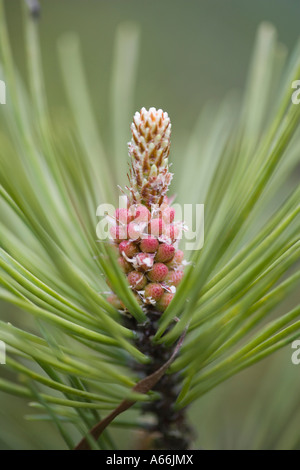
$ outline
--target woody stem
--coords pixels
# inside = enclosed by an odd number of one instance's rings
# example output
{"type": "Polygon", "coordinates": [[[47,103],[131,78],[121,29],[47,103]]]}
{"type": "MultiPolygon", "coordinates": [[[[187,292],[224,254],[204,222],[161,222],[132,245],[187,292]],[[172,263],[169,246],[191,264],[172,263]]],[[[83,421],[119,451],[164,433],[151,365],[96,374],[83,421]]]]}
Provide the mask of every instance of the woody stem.
{"type": "MultiPolygon", "coordinates": [[[[192,434],[192,430],[186,419],[186,409],[175,410],[174,405],[180,389],[181,378],[179,374],[165,374],[153,389],[160,393],[160,399],[155,401],[142,404],[141,408],[143,414],[150,414],[154,419],[149,428],[149,437],[153,437],[151,445],[153,449],[180,450],[188,450],[191,444],[192,434]]],[[[151,374],[162,366],[169,358],[172,349],[162,344],[153,343],[152,339],[156,333],[158,328],[158,321],[161,314],[154,309],[149,308],[147,313],[148,321],[143,324],[138,324],[134,318],[126,318],[126,325],[131,329],[137,332],[137,336],[136,345],[140,351],[152,359],[151,363],[145,365],[134,362],[131,367],[142,378],[151,374]]]]}

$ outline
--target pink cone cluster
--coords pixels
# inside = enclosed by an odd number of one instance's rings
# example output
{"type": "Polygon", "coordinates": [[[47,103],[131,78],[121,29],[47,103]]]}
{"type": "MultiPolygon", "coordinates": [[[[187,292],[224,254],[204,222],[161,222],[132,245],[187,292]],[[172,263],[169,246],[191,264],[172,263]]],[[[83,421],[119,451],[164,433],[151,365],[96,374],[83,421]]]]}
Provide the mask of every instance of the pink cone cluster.
{"type": "MultiPolygon", "coordinates": [[[[180,234],[180,224],[174,222],[174,210],[165,202],[151,214],[144,205],[136,204],[131,205],[128,209],[116,211],[115,216],[116,225],[112,226],[110,231],[113,242],[118,248],[118,261],[122,271],[126,274],[129,285],[135,294],[140,304],[147,305],[153,305],[159,310],[164,311],[172,300],[183,275],[183,252],[178,249],[178,238],[180,234]]],[[[125,308],[114,294],[107,299],[115,306],[120,309],[125,308]]]]}
{"type": "MultiPolygon", "coordinates": [[[[154,108],[146,109],[142,108],[140,112],[135,114],[131,128],[132,138],[129,144],[129,154],[131,161],[128,190],[130,195],[128,199],[127,208],[116,209],[113,219],[114,223],[110,230],[112,242],[118,249],[118,261],[122,270],[127,277],[128,283],[139,303],[146,307],[152,305],[158,310],[164,311],[170,303],[183,276],[184,259],[182,251],[177,248],[181,237],[182,223],[174,221],[175,211],[171,206],[166,195],[173,175],[169,172],[168,161],[170,146],[171,123],[167,113],[154,108]]],[[[107,298],[116,308],[121,309],[125,308],[114,293],[107,298]]]]}

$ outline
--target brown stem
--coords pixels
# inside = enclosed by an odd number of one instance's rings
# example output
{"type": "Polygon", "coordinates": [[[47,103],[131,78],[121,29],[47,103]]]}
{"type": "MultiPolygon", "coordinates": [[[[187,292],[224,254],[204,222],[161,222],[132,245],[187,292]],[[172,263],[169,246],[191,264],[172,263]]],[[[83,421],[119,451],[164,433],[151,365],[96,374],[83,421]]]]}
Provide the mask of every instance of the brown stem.
{"type": "MultiPolygon", "coordinates": [[[[144,403],[141,406],[143,413],[151,414],[154,420],[146,437],[147,447],[152,449],[183,450],[187,449],[191,446],[192,430],[186,421],[186,409],[176,410],[174,405],[180,390],[181,378],[179,374],[165,374],[161,379],[152,389],[160,393],[160,399],[155,401],[144,403]]],[[[153,343],[152,339],[156,333],[158,328],[158,323],[161,313],[153,309],[149,309],[147,313],[148,323],[140,325],[133,319],[130,320],[128,326],[137,332],[138,336],[136,343],[138,349],[152,359],[151,363],[142,365],[136,363],[132,364],[132,368],[142,376],[149,375],[163,364],[170,355],[170,348],[162,344],[153,343]]]]}

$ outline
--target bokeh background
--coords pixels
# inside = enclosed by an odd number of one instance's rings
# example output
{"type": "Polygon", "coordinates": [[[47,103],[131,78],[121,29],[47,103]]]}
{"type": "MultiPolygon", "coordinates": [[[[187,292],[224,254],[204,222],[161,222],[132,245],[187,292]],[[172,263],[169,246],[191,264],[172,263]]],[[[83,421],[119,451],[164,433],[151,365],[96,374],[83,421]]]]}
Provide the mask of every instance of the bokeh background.
{"type": "MultiPolygon", "coordinates": [[[[209,102],[218,106],[227,94],[235,90],[243,92],[257,28],[263,20],[275,24],[281,42],[290,50],[298,39],[299,33],[300,1],[294,0],[193,0],[154,0],[150,2],[139,0],[41,0],[40,37],[48,100],[54,116],[63,114],[67,107],[57,50],[57,42],[71,31],[79,36],[92,101],[100,132],[109,155],[113,144],[111,103],[112,77],[114,63],[116,36],[120,27],[132,29],[140,38],[132,111],[128,116],[128,127],[135,110],[151,106],[160,107],[169,112],[173,128],[172,146],[174,155],[174,167],[182,168],[177,177],[184,178],[184,153],[188,136],[204,106],[209,102]]],[[[197,433],[195,448],[212,449],[283,449],[300,448],[300,367],[291,363],[292,350],[289,346],[268,359],[224,383],[193,405],[190,410],[190,416],[197,433]]],[[[12,398],[0,393],[0,449],[63,448],[63,444],[53,425],[26,421],[23,416],[30,414],[30,407],[20,399],[12,398]]],[[[6,0],[5,5],[15,58],[21,73],[25,77],[26,67],[23,46],[21,0],[6,0]]],[[[135,437],[122,430],[114,430],[120,448],[134,448],[135,437]]],[[[19,314],[10,306],[0,304],[1,317],[7,319],[19,314]]],[[[118,157],[126,159],[127,149],[125,139],[123,153],[118,157]]],[[[294,305],[297,295],[290,302],[294,305]]],[[[5,366],[0,366],[0,373],[5,366]]]]}

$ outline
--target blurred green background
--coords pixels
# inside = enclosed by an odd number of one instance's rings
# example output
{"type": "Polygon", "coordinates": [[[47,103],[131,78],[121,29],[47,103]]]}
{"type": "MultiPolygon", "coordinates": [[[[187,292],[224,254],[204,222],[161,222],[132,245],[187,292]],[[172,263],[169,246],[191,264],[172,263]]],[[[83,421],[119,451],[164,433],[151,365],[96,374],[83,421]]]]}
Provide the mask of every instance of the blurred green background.
{"type": "MultiPolygon", "coordinates": [[[[41,0],[42,12],[40,25],[41,43],[48,97],[53,109],[63,107],[66,102],[57,51],[57,40],[66,33],[74,32],[79,36],[90,90],[103,139],[108,145],[109,137],[112,62],[117,27],[126,22],[135,23],[139,29],[140,44],[133,112],[141,108],[153,106],[167,110],[172,120],[173,132],[172,148],[188,134],[206,101],[220,102],[228,92],[234,89],[243,90],[257,28],[261,21],[271,21],[277,29],[279,38],[290,50],[298,39],[299,29],[300,2],[293,0],[225,0],[151,0],[151,2],[135,0],[41,0]]],[[[15,56],[22,71],[26,69],[24,58],[20,0],[5,0],[8,20],[15,56]]],[[[123,155],[128,155],[126,146],[123,155]]],[[[128,116],[129,124],[132,116],[128,116]]]]}
{"type": "MultiPolygon", "coordinates": [[[[127,22],[136,24],[141,38],[132,110],[128,118],[128,126],[134,112],[142,107],[159,106],[170,113],[173,129],[172,147],[178,158],[184,159],[184,150],[187,137],[205,103],[212,102],[219,104],[230,90],[243,90],[257,28],[261,21],[269,21],[275,25],[281,42],[291,50],[299,35],[300,2],[293,0],[197,0],[153,0],[149,2],[137,0],[41,0],[42,14],[40,22],[41,47],[48,98],[53,114],[62,113],[67,105],[57,53],[57,40],[66,33],[74,32],[79,36],[91,96],[100,131],[108,154],[111,152],[111,81],[116,34],[119,26],[127,22]]],[[[298,396],[300,387],[300,367],[291,363],[292,348],[288,347],[260,364],[238,375],[211,392],[190,409],[190,416],[197,432],[195,448],[213,449],[270,448],[300,448],[300,408],[298,396]]],[[[63,448],[63,444],[54,427],[48,424],[28,423],[22,417],[31,411],[22,400],[0,394],[0,448],[63,448]]],[[[23,46],[21,0],[6,0],[6,10],[15,58],[23,76],[26,70],[23,46]]],[[[128,437],[128,431],[116,431],[120,449],[134,447],[134,436],[128,437]]],[[[1,317],[7,319],[16,314],[10,306],[0,304],[1,317]]],[[[127,155],[126,140],[124,146],[124,159],[127,155]]],[[[175,172],[178,161],[174,160],[175,172]]],[[[0,366],[1,374],[5,366],[0,366]]]]}

